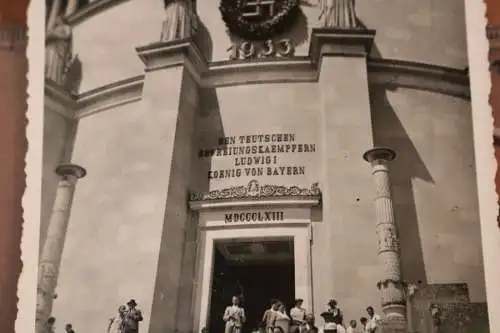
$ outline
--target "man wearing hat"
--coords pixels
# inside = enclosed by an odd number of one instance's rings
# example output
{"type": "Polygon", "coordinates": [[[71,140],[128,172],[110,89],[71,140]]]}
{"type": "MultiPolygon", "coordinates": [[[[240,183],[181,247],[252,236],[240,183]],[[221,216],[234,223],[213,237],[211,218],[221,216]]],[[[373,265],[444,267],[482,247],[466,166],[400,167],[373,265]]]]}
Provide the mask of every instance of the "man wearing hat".
{"type": "Polygon", "coordinates": [[[128,309],[125,315],[125,319],[123,325],[124,332],[122,333],[138,333],[139,331],[139,322],[143,320],[142,314],[140,310],[136,308],[137,304],[135,300],[133,299],[132,299],[127,303],[128,309]]]}

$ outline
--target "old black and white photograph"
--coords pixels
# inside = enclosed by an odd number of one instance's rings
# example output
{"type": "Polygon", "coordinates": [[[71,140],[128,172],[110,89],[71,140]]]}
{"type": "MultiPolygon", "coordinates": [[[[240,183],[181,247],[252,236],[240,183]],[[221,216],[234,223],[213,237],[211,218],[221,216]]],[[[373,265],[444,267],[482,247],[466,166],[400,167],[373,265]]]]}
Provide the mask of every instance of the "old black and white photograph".
{"type": "Polygon", "coordinates": [[[35,333],[490,333],[480,221],[464,1],[449,0],[429,1],[398,0],[46,0],[46,21],[42,194],[35,333]]]}

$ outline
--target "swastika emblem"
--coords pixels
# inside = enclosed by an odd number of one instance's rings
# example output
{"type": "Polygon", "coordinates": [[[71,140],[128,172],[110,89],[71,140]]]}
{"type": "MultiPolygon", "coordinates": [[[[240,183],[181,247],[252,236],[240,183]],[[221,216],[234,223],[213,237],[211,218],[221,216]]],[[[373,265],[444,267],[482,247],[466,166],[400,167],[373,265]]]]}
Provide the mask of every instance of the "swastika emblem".
{"type": "Polygon", "coordinates": [[[248,18],[262,19],[266,19],[275,15],[276,0],[244,0],[242,8],[242,16],[248,18]]]}

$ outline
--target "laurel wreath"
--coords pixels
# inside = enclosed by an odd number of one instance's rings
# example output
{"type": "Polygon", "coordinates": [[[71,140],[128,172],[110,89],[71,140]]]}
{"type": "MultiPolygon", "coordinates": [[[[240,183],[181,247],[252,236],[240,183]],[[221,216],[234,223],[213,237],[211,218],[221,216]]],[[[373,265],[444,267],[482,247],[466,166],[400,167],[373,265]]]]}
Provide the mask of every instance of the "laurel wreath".
{"type": "Polygon", "coordinates": [[[280,10],[272,18],[259,22],[255,22],[245,19],[242,15],[243,0],[221,0],[219,8],[222,18],[230,32],[238,37],[250,40],[265,40],[288,31],[293,25],[298,16],[300,9],[299,4],[299,0],[282,0],[280,10]]]}

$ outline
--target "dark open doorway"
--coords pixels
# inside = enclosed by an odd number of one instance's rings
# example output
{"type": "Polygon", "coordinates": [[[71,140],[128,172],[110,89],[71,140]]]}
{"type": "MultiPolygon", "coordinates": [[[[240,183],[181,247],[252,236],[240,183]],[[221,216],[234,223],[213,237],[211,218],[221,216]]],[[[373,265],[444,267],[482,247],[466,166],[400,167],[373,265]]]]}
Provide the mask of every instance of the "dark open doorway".
{"type": "Polygon", "coordinates": [[[293,241],[287,239],[277,240],[259,241],[257,247],[255,241],[226,244],[217,244],[214,249],[214,263],[210,309],[208,320],[208,326],[209,332],[224,332],[223,312],[230,303],[233,295],[242,296],[243,304],[246,313],[247,321],[243,328],[243,333],[250,333],[257,328],[264,312],[269,306],[271,299],[275,298],[283,301],[288,308],[292,307],[295,295],[294,266],[293,255],[293,241]]]}

